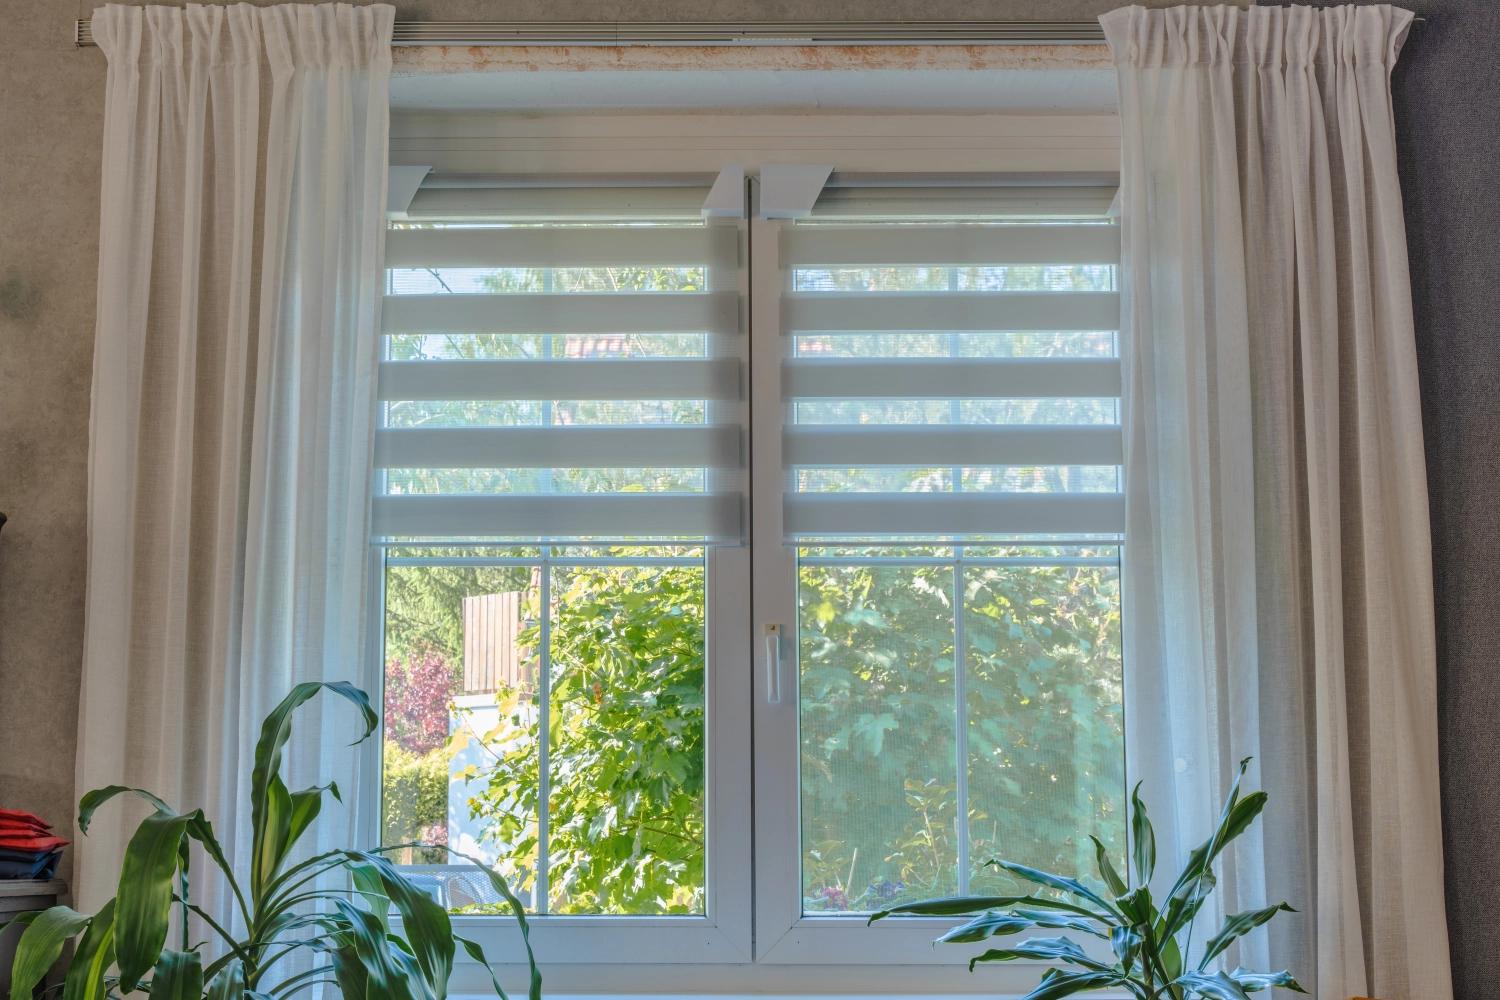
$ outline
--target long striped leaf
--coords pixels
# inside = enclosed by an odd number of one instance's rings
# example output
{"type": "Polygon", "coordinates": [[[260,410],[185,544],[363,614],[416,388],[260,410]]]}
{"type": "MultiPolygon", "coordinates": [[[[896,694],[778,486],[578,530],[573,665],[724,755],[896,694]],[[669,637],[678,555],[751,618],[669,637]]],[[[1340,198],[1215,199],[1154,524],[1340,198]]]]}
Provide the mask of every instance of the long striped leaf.
{"type": "Polygon", "coordinates": [[[158,812],[142,821],[126,848],[116,898],[115,920],[117,925],[115,946],[122,991],[132,991],[161,956],[166,940],[173,897],[172,880],[180,865],[180,851],[190,817],[158,812]]]}
{"type": "Polygon", "coordinates": [[[482,947],[476,942],[455,934],[455,938],[464,949],[471,959],[483,966],[489,974],[497,997],[501,1000],[508,1000],[508,995],[501,985],[493,969],[489,964],[482,947]]]}
{"type": "Polygon", "coordinates": [[[1023,960],[1050,962],[1062,962],[1097,971],[1111,971],[1109,966],[1090,957],[1074,942],[1065,937],[1028,939],[1003,949],[991,949],[972,959],[969,964],[971,971],[977,963],[1023,960]]]}
{"type": "Polygon", "coordinates": [[[243,1000],[246,985],[243,964],[239,959],[233,959],[223,967],[208,985],[205,1000],[243,1000]]]}
{"type": "Polygon", "coordinates": [[[1249,971],[1242,968],[1237,968],[1228,973],[1229,978],[1236,982],[1247,994],[1277,988],[1281,988],[1304,994],[1308,993],[1293,977],[1287,970],[1271,973],[1261,973],[1249,971]]]}
{"type": "Polygon", "coordinates": [[[115,960],[114,941],[115,928],[114,919],[115,900],[111,898],[95,915],[79,941],[65,978],[63,1000],[104,1000],[107,994],[105,979],[106,973],[115,960]]]}
{"type": "Polygon", "coordinates": [[[403,931],[425,979],[437,996],[445,996],[456,949],[450,919],[445,909],[428,894],[414,885],[388,860],[378,855],[359,852],[347,852],[351,862],[366,866],[378,878],[386,896],[401,915],[403,931]]]}
{"type": "Polygon", "coordinates": [[[353,950],[353,955],[367,978],[367,988],[363,996],[385,1000],[423,1000],[422,992],[414,989],[408,972],[399,965],[390,939],[373,915],[342,899],[337,899],[333,902],[346,923],[348,937],[353,950]]]}
{"type": "MultiPolygon", "coordinates": [[[[269,812],[273,783],[281,784],[281,791],[286,792],[279,776],[283,751],[290,737],[291,718],[297,708],[324,690],[348,700],[360,710],[364,731],[353,743],[361,742],[377,731],[379,720],[366,693],[346,682],[306,682],[297,685],[264,720],[255,752],[251,786],[252,837],[252,863],[251,890],[253,899],[260,902],[282,859],[267,848],[269,812]]],[[[286,811],[290,812],[290,794],[287,792],[286,811]]]]}
{"type": "Polygon", "coordinates": [[[1211,974],[1199,972],[1189,972],[1178,978],[1174,984],[1185,988],[1192,995],[1208,1000],[1250,1000],[1241,986],[1222,972],[1211,974]]]}
{"type": "Polygon", "coordinates": [[[1040,984],[1024,997],[1023,1000],[1058,1000],[1080,993],[1098,990],[1114,986],[1129,985],[1124,978],[1115,973],[1096,971],[1077,973],[1064,973],[1053,970],[1054,974],[1045,976],[1040,984]]]}
{"type": "Polygon", "coordinates": [[[1117,913],[1116,907],[1097,893],[1077,880],[1047,872],[1014,862],[996,859],[987,863],[1026,881],[1064,892],[1084,899],[1095,904],[1108,913],[1117,913]]]}
{"type": "Polygon", "coordinates": [[[28,922],[17,943],[10,978],[10,996],[15,997],[27,997],[58,959],[66,942],[86,927],[92,918],[65,906],[55,906],[37,914],[28,922]]]}
{"type": "Polygon", "coordinates": [[[162,952],[155,966],[149,995],[152,1000],[203,1000],[203,970],[200,955],[194,951],[168,951],[162,952]]]}
{"type": "Polygon", "coordinates": [[[901,904],[875,913],[869,918],[869,923],[892,916],[910,915],[917,916],[958,916],[1018,905],[1060,910],[1103,920],[1105,915],[1081,906],[1064,901],[1029,895],[1011,895],[1007,896],[965,896],[934,899],[901,904]]]}
{"type": "Polygon", "coordinates": [[[1218,933],[1206,943],[1204,954],[1198,966],[1200,971],[1206,968],[1211,961],[1224,951],[1238,938],[1267,923],[1281,912],[1296,912],[1288,903],[1283,902],[1276,905],[1255,910],[1229,915],[1218,933]]]}
{"type": "Polygon", "coordinates": [[[475,857],[451,849],[447,852],[456,856],[465,858],[486,875],[492,886],[505,900],[517,922],[520,930],[529,968],[528,1000],[542,1000],[542,975],[536,963],[533,949],[529,939],[529,927],[524,906],[501,875],[475,857]]]}
{"type": "Polygon", "coordinates": [[[1145,806],[1139,795],[1140,783],[1132,790],[1131,835],[1131,856],[1136,886],[1148,885],[1153,877],[1156,861],[1156,847],[1154,831],[1145,806]]]}

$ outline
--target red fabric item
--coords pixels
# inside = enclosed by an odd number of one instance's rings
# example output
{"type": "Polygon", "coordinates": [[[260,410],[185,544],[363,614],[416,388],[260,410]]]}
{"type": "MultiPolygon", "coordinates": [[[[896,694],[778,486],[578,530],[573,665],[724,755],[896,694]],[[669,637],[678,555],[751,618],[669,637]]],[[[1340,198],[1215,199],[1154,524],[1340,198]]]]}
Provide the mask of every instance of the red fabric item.
{"type": "Polygon", "coordinates": [[[23,836],[0,833],[0,847],[11,850],[44,853],[52,851],[68,845],[69,841],[53,836],[23,836]]]}
{"type": "Polygon", "coordinates": [[[50,825],[34,814],[18,810],[0,808],[0,825],[9,822],[19,822],[42,826],[50,829],[50,825]]]}
{"type": "Polygon", "coordinates": [[[39,822],[30,823],[22,821],[0,818],[0,833],[6,832],[25,831],[45,832],[51,829],[49,825],[39,822]]]}

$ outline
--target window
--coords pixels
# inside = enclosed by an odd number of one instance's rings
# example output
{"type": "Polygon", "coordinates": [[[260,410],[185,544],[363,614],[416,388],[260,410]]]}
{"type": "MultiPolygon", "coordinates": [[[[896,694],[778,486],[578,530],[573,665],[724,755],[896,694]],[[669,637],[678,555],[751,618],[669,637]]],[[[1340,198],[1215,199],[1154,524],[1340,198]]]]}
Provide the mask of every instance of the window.
{"type": "MultiPolygon", "coordinates": [[[[1087,873],[1093,857],[1084,829],[1124,852],[1124,788],[1118,570],[1123,508],[1120,487],[1117,229],[1100,214],[1078,218],[1015,189],[994,200],[974,191],[965,203],[908,191],[854,188],[827,192],[808,220],[756,223],[757,315],[774,306],[778,331],[755,330],[756,539],[775,538],[756,552],[757,621],[765,630],[768,671],[796,672],[795,695],[757,717],[757,744],[796,749],[757,755],[757,858],[775,860],[771,876],[757,882],[757,952],[769,961],[806,962],[859,951],[858,923],[828,919],[937,895],[1017,891],[983,862],[998,855],[1049,869],[1087,873]]],[[[885,962],[919,961],[916,941],[894,932],[880,943],[885,962]]]]}
{"type": "MultiPolygon", "coordinates": [[[[903,899],[1017,888],[983,864],[993,855],[1080,873],[1093,863],[1087,829],[1122,851],[1124,786],[1118,577],[1121,533],[1117,236],[1105,187],[1029,172],[1020,183],[930,174],[892,186],[875,173],[836,178],[802,220],[703,220],[699,175],[625,173],[559,187],[456,172],[433,174],[390,228],[374,523],[380,567],[387,721],[382,785],[382,840],[443,842],[498,865],[523,891],[554,990],[634,990],[771,991],[1005,988],[966,977],[962,950],[933,950],[931,921],[889,921],[867,928],[864,914],[903,899]]],[[[411,849],[400,859],[500,954],[515,941],[497,901],[440,853],[411,849]]]]}
{"type": "MultiPolygon", "coordinates": [[[[502,869],[538,916],[705,918],[709,911],[709,762],[711,645],[720,628],[708,622],[743,547],[742,307],[739,284],[742,225],[706,225],[698,214],[702,190],[686,216],[668,200],[635,204],[630,190],[558,192],[547,206],[527,205],[495,189],[394,222],[388,236],[374,526],[384,563],[385,713],[382,840],[445,844],[502,869]]],[[[401,858],[452,911],[480,917],[507,912],[502,900],[439,850],[407,849],[401,858]]]]}

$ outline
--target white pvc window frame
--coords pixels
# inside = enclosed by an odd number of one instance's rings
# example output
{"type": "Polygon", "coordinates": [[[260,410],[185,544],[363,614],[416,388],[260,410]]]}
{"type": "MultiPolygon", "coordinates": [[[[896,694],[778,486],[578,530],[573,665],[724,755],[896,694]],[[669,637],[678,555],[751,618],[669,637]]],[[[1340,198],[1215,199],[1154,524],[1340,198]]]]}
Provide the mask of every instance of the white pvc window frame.
{"type": "MultiPolygon", "coordinates": [[[[969,949],[931,946],[947,922],[922,919],[890,920],[867,927],[865,917],[802,914],[795,647],[796,556],[782,541],[782,438],[780,298],[786,281],[778,256],[780,220],[748,221],[748,254],[739,272],[748,325],[749,520],[746,546],[711,548],[707,563],[708,691],[707,881],[704,917],[545,916],[533,919],[531,938],[551,994],[743,996],[770,993],[793,997],[824,995],[1021,996],[1035,984],[1044,965],[1010,962],[968,974],[969,949]],[[782,625],[780,699],[771,700],[766,625],[782,625]]],[[[760,166],[776,163],[832,163],[841,174],[891,178],[900,187],[917,175],[938,186],[911,190],[914,207],[931,196],[965,198],[960,186],[978,175],[1006,174],[1093,183],[1118,171],[1118,122],[1114,116],[925,114],[907,115],[766,114],[522,116],[489,112],[397,113],[392,122],[392,162],[455,172],[486,172],[521,177],[616,178],[647,174],[714,176],[725,168],[744,170],[753,193],[760,166]],[[957,187],[942,185],[942,173],[965,179],[957,187]]],[[[519,933],[507,917],[459,916],[457,929],[483,943],[507,989],[523,987],[519,933]]],[[[455,994],[489,995],[489,972],[460,957],[452,982],[455,994]]]]}

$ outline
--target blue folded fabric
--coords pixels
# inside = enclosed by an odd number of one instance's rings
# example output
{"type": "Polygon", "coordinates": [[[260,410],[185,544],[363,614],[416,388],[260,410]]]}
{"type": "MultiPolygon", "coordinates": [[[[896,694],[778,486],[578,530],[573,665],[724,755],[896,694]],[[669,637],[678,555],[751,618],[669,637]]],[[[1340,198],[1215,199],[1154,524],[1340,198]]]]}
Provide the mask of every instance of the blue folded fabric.
{"type": "Polygon", "coordinates": [[[4,851],[5,855],[23,854],[21,858],[6,857],[0,859],[0,879],[44,880],[50,878],[54,875],[62,851],[57,851],[40,854],[26,854],[22,852],[4,851]]]}

